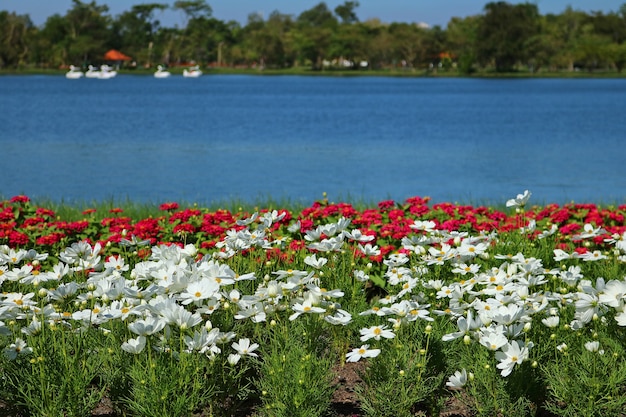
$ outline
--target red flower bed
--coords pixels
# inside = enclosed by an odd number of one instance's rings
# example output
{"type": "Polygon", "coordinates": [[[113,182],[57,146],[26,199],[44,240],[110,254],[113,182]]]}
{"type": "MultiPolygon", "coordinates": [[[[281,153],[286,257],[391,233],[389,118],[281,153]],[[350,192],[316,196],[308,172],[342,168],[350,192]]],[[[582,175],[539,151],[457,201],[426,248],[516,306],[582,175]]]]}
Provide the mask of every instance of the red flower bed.
{"type": "MultiPolygon", "coordinates": [[[[381,202],[374,208],[357,209],[348,203],[331,203],[326,200],[317,201],[297,214],[285,209],[278,210],[278,214],[286,214],[281,221],[272,224],[272,234],[292,237],[291,250],[295,250],[304,245],[300,236],[322,224],[344,217],[351,220],[352,227],[359,228],[363,234],[376,237],[371,245],[378,245],[384,253],[400,249],[402,239],[414,231],[410,226],[416,221],[433,221],[436,229],[467,232],[473,234],[492,232],[506,233],[524,227],[531,238],[555,225],[558,229],[555,248],[577,249],[572,239],[587,224],[605,229],[606,233],[592,240],[601,249],[605,238],[626,233],[625,219],[626,205],[614,207],[602,207],[592,204],[567,204],[562,206],[555,204],[527,207],[525,212],[519,213],[512,209],[499,210],[493,207],[461,205],[450,203],[429,204],[429,198],[413,197],[400,204],[390,200],[381,202]],[[287,230],[288,225],[295,221],[300,221],[300,231],[295,233],[287,230]],[[535,229],[529,231],[532,221],[535,229]]],[[[152,244],[180,242],[181,238],[206,250],[214,247],[230,229],[239,230],[243,227],[236,222],[249,216],[246,212],[232,213],[227,210],[210,211],[202,208],[185,208],[172,201],[159,205],[160,216],[140,219],[123,216],[124,208],[112,208],[98,217],[98,209],[90,209],[82,212],[87,218],[77,221],[55,217],[55,212],[49,208],[35,206],[27,196],[16,196],[0,203],[0,243],[15,248],[27,248],[65,244],[85,239],[105,246],[107,242],[116,243],[133,236],[139,240],[147,240],[152,244]]],[[[269,210],[260,210],[263,214],[269,210]]]]}

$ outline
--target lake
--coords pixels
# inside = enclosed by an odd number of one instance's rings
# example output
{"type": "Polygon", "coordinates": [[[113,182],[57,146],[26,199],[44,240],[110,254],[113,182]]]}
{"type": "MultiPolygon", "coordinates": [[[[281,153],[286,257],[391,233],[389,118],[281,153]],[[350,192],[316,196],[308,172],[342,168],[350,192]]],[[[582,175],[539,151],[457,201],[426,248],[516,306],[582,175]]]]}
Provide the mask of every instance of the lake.
{"type": "Polygon", "coordinates": [[[402,201],[411,196],[430,196],[435,202],[502,203],[526,189],[533,191],[532,203],[570,202],[623,203],[626,198],[626,79],[500,79],[209,75],[193,80],[176,75],[164,80],[148,76],[119,75],[111,80],[84,79],[68,80],[60,76],[0,76],[0,194],[6,198],[17,194],[66,202],[117,201],[131,200],[152,203],[170,201],[208,203],[235,199],[252,202],[274,199],[310,204],[327,192],[329,199],[372,202],[388,199],[402,201]]]}

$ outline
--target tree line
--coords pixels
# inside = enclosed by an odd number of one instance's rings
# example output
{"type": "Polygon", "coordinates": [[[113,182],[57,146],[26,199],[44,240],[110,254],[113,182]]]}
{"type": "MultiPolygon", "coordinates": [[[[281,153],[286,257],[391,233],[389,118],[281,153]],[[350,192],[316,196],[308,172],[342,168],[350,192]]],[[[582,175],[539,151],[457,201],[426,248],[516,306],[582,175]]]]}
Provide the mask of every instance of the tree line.
{"type": "Polygon", "coordinates": [[[384,69],[401,67],[411,70],[456,71],[468,73],[478,70],[513,71],[612,70],[621,71],[626,63],[626,2],[616,12],[584,12],[566,8],[562,13],[541,15],[535,3],[512,4],[502,1],[486,3],[482,14],[466,17],[453,17],[445,28],[412,23],[384,23],[377,19],[361,21],[357,17],[358,1],[346,1],[332,10],[323,2],[295,16],[274,11],[266,18],[259,14],[250,14],[245,25],[232,21],[222,21],[212,16],[212,7],[204,0],[178,0],[171,5],[164,3],[139,4],[116,16],[111,16],[105,4],[73,0],[72,6],[64,15],[54,14],[37,28],[28,16],[0,10],[0,68],[62,68],[73,65],[101,64],[106,51],[116,49],[133,58],[131,65],[148,68],[158,64],[179,65],[193,63],[218,66],[243,67],[257,66],[276,69],[307,66],[316,69],[339,67],[384,69]],[[156,17],[159,12],[168,9],[179,11],[184,18],[183,26],[165,27],[156,17]]]}

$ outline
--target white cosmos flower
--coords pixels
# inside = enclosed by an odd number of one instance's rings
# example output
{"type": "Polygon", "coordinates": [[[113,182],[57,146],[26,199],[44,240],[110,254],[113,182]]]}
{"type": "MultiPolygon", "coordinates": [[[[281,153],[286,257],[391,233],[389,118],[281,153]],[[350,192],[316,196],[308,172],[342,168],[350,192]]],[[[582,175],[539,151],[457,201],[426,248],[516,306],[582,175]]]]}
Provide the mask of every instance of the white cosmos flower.
{"type": "Polygon", "coordinates": [[[323,267],[328,261],[328,259],[322,257],[318,258],[317,258],[315,254],[307,256],[304,259],[304,263],[314,268],[319,269],[323,267]]]}
{"type": "Polygon", "coordinates": [[[327,316],[323,319],[331,324],[336,325],[346,325],[352,322],[352,317],[350,313],[342,309],[337,309],[337,310],[334,316],[327,316]]]}
{"type": "Polygon", "coordinates": [[[523,194],[519,194],[513,199],[509,199],[506,203],[506,207],[524,207],[528,201],[532,194],[532,193],[527,190],[525,190],[523,194]]]}
{"type": "Polygon", "coordinates": [[[232,347],[236,350],[238,354],[243,356],[246,355],[255,357],[259,356],[253,352],[260,346],[256,343],[250,344],[250,339],[246,338],[242,338],[237,342],[232,343],[232,347]]]}
{"type": "Polygon", "coordinates": [[[492,327],[483,329],[479,334],[479,343],[491,350],[495,351],[503,346],[508,343],[508,339],[504,334],[504,327],[500,325],[494,328],[492,327]]]}
{"type": "Polygon", "coordinates": [[[143,336],[139,336],[134,339],[130,339],[126,342],[123,343],[121,347],[124,351],[135,354],[138,354],[142,352],[146,344],[146,338],[143,336]]]}
{"type": "Polygon", "coordinates": [[[366,341],[373,338],[376,340],[380,340],[380,337],[390,339],[395,337],[395,334],[391,330],[387,329],[387,326],[373,326],[368,328],[362,329],[360,331],[361,336],[360,339],[362,341],[366,341]]]}
{"type": "Polygon", "coordinates": [[[370,242],[375,239],[375,237],[370,235],[365,235],[359,230],[361,229],[355,229],[350,232],[346,231],[343,232],[344,236],[348,238],[349,239],[364,243],[366,242],[370,242]]]}
{"type": "Polygon", "coordinates": [[[32,353],[32,348],[28,347],[25,341],[21,338],[17,338],[14,343],[13,343],[4,349],[4,355],[10,360],[16,359],[18,355],[27,354],[32,353]]]}
{"type": "Polygon", "coordinates": [[[626,304],[625,304],[620,311],[621,312],[615,315],[615,321],[616,319],[618,325],[621,326],[626,326],[626,304]]]}
{"type": "Polygon", "coordinates": [[[452,375],[449,378],[446,384],[449,388],[453,390],[457,390],[461,388],[466,385],[468,379],[466,370],[462,369],[461,371],[457,371],[452,375]]]}
{"type": "Polygon", "coordinates": [[[599,296],[599,301],[604,304],[611,307],[618,308],[626,301],[626,281],[611,280],[605,284],[604,290],[599,296]]]}
{"type": "Polygon", "coordinates": [[[578,257],[584,261],[591,262],[601,260],[609,258],[605,255],[599,250],[595,250],[592,252],[586,252],[578,257]]]}
{"type": "Polygon", "coordinates": [[[158,332],[164,328],[166,323],[165,321],[159,318],[155,317],[148,317],[142,320],[138,320],[128,325],[129,330],[136,334],[142,336],[146,336],[151,335],[158,332]]]}
{"type": "Polygon", "coordinates": [[[586,223],[583,227],[583,232],[579,234],[572,236],[572,240],[579,240],[592,238],[603,234],[607,232],[606,230],[601,227],[594,228],[592,224],[586,223]]]}
{"type": "Polygon", "coordinates": [[[208,278],[202,278],[201,280],[189,283],[185,291],[180,294],[180,298],[184,301],[180,302],[184,305],[190,304],[193,302],[201,301],[214,296],[219,291],[220,285],[216,280],[208,278]]]}
{"type": "Polygon", "coordinates": [[[326,310],[320,307],[313,306],[311,299],[307,299],[301,303],[296,303],[291,307],[294,312],[289,318],[290,322],[291,321],[295,320],[299,315],[309,313],[324,313],[326,310]]]}
{"type": "Polygon", "coordinates": [[[591,352],[598,352],[599,350],[599,342],[597,341],[589,341],[584,344],[586,350],[590,351],[591,352]]]}
{"type": "Polygon", "coordinates": [[[228,363],[232,366],[236,365],[240,360],[241,359],[241,355],[237,354],[229,354],[227,358],[228,363]]]}
{"type": "Polygon", "coordinates": [[[462,337],[469,334],[470,330],[477,329],[480,325],[480,321],[475,319],[474,318],[471,310],[468,310],[467,314],[467,318],[464,316],[460,316],[457,320],[457,326],[459,331],[447,334],[442,336],[442,341],[450,341],[462,337]]]}
{"type": "Polygon", "coordinates": [[[495,366],[501,370],[501,376],[506,377],[511,373],[516,364],[521,364],[524,360],[528,359],[529,350],[532,346],[532,342],[530,342],[526,345],[523,343],[518,341],[515,341],[505,344],[501,349],[502,350],[495,353],[495,358],[501,362],[495,366]]]}
{"type": "Polygon", "coordinates": [[[365,344],[359,348],[355,348],[350,352],[346,354],[346,362],[358,362],[362,358],[371,358],[375,357],[379,355],[381,351],[380,349],[369,349],[369,345],[365,344]]]}
{"type": "Polygon", "coordinates": [[[559,316],[552,316],[542,319],[542,323],[546,326],[550,328],[553,328],[558,327],[560,320],[559,316]]]}

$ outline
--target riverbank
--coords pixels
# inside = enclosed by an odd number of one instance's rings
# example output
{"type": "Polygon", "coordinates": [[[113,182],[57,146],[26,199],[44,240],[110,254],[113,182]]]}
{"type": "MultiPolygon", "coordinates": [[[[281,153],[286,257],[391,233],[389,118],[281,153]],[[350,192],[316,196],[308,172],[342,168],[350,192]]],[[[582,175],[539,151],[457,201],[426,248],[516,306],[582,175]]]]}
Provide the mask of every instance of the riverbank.
{"type": "MultiPolygon", "coordinates": [[[[398,77],[450,77],[455,78],[459,77],[474,78],[626,78],[626,72],[607,71],[603,70],[593,71],[544,71],[532,72],[525,70],[512,72],[476,71],[469,74],[465,74],[455,71],[436,71],[424,69],[409,68],[403,69],[333,69],[335,68],[318,70],[307,67],[298,67],[281,69],[252,67],[246,68],[224,67],[202,67],[204,75],[230,74],[235,75],[288,75],[311,76],[375,76],[398,77]]],[[[0,76],[5,75],[65,75],[67,69],[21,68],[23,69],[0,69],[0,76]]],[[[141,68],[129,69],[122,68],[118,70],[118,75],[154,75],[155,68],[145,69],[141,68]]],[[[184,67],[169,67],[168,71],[173,75],[182,75],[184,67]]]]}

